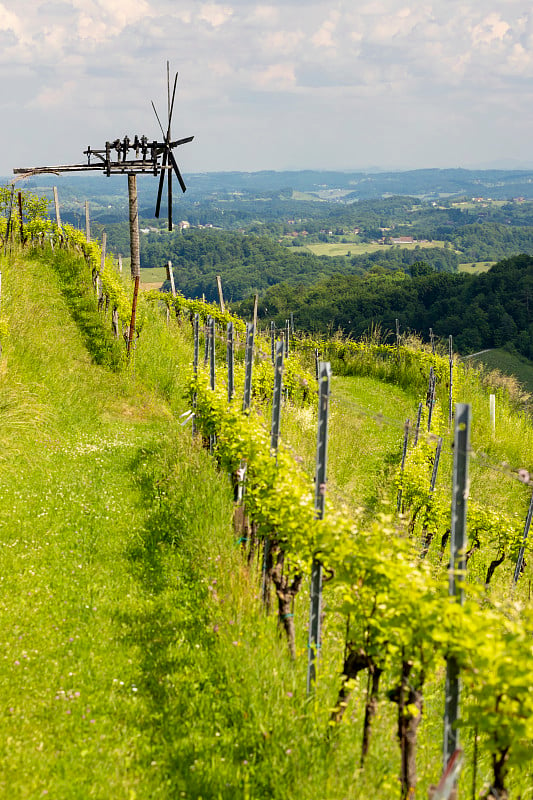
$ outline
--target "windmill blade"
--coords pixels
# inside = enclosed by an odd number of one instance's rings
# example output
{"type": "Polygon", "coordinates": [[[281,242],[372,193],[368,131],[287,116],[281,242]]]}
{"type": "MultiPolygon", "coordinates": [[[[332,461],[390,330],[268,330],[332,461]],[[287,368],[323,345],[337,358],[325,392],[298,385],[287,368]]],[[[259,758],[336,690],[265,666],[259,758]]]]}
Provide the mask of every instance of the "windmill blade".
{"type": "Polygon", "coordinates": [[[158,114],[155,105],[153,101],[151,101],[152,106],[158,122],[164,139],[166,139],[164,131],[158,114]]]}
{"type": "Polygon", "coordinates": [[[167,185],[168,191],[168,230],[172,231],[173,227],[172,208],[172,170],[168,170],[168,175],[167,185]]]}
{"type": "Polygon", "coordinates": [[[167,150],[165,149],[163,156],[159,182],[157,198],[156,204],[155,217],[159,218],[161,203],[163,187],[167,162],[167,150]]]}
{"type": "Polygon", "coordinates": [[[169,160],[175,172],[181,187],[182,191],[185,192],[186,190],[186,186],[182,177],[175,159],[173,155],[171,150],[169,148],[168,153],[169,160]]]}
{"type": "Polygon", "coordinates": [[[166,65],[167,69],[167,110],[168,118],[170,118],[170,63],[167,59],[166,65]]]}
{"type": "Polygon", "coordinates": [[[172,95],[172,99],[169,105],[168,126],[167,139],[171,138],[170,137],[171,121],[172,118],[174,105],[176,90],[177,84],[178,74],[176,71],[174,82],[173,90],[172,95]]]}
{"type": "Polygon", "coordinates": [[[178,140],[169,142],[169,147],[173,148],[180,145],[191,142],[194,138],[194,136],[190,136],[178,140]]]}

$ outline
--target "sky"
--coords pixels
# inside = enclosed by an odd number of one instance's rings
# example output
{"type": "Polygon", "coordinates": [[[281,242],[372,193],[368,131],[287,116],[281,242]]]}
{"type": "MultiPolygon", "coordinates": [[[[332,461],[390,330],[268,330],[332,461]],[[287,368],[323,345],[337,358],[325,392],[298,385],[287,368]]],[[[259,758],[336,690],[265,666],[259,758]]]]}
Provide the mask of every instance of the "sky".
{"type": "Polygon", "coordinates": [[[144,133],[151,139],[161,136],[150,101],[154,100],[165,127],[167,110],[166,60],[179,74],[172,133],[175,137],[196,136],[176,152],[182,172],[312,169],[352,170],[506,166],[533,166],[533,6],[524,0],[340,0],[291,0],[206,2],[175,0],[0,0],[0,174],[9,175],[13,167],[79,163],[87,146],[104,147],[105,141],[144,133]]]}

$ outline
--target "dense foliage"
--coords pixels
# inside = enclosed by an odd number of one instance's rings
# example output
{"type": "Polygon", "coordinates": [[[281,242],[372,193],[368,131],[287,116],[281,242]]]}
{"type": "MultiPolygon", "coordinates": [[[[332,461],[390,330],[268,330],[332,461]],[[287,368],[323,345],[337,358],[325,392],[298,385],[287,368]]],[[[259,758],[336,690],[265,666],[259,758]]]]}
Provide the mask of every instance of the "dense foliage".
{"type": "MultiPolygon", "coordinates": [[[[389,273],[382,269],[376,269],[363,276],[336,276],[309,288],[295,288],[285,284],[272,287],[259,302],[259,317],[275,319],[279,325],[293,312],[296,326],[305,331],[325,332],[340,329],[346,334],[357,337],[378,324],[384,333],[395,329],[395,320],[399,319],[402,330],[417,331],[427,340],[430,327],[438,337],[453,335],[456,346],[462,354],[488,348],[506,346],[513,348],[524,357],[533,358],[533,256],[522,255],[497,263],[489,272],[478,275],[431,273],[410,277],[401,272],[389,273]]],[[[250,300],[239,305],[241,313],[247,314],[250,300]]]]}

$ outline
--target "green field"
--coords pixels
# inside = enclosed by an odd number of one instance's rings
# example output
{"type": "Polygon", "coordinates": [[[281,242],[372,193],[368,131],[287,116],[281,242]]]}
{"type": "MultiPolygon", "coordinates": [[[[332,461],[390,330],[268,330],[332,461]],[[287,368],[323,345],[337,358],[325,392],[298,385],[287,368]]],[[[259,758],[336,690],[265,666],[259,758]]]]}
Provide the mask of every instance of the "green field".
{"type": "Polygon", "coordinates": [[[156,267],[152,268],[141,268],[141,282],[144,284],[154,284],[161,285],[167,278],[167,271],[166,267],[156,267]]]}
{"type": "Polygon", "coordinates": [[[322,243],[324,242],[310,244],[298,249],[309,252],[319,256],[324,255],[329,256],[354,255],[360,255],[378,252],[390,249],[394,247],[400,247],[403,249],[413,250],[417,247],[423,248],[436,247],[444,247],[444,241],[430,241],[426,242],[416,242],[412,244],[393,245],[366,243],[349,242],[345,243],[322,243]]]}
{"type": "Polygon", "coordinates": [[[484,262],[464,263],[459,265],[458,271],[470,274],[480,274],[489,271],[492,266],[497,262],[494,261],[482,261],[484,262]]]}

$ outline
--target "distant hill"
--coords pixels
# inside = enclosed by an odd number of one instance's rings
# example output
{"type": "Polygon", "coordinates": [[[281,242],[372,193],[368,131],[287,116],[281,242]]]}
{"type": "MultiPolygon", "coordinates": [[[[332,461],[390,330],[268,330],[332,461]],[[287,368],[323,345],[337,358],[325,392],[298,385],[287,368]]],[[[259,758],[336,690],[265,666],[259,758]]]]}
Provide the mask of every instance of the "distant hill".
{"type": "MultiPolygon", "coordinates": [[[[338,202],[352,202],[359,199],[378,198],[393,195],[409,195],[428,199],[459,196],[499,199],[511,199],[516,197],[533,198],[533,170],[471,170],[459,169],[424,169],[405,171],[376,172],[303,170],[297,171],[224,172],[192,173],[184,175],[188,191],[182,199],[176,194],[176,201],[187,202],[216,197],[239,196],[247,197],[272,194],[290,199],[293,192],[305,193],[319,200],[334,200],[338,202]]],[[[123,176],[81,175],[44,175],[31,178],[24,182],[24,186],[51,194],[52,185],[60,187],[62,200],[80,208],[86,199],[104,209],[109,205],[125,206],[127,195],[127,182],[123,176]]],[[[139,178],[139,194],[141,206],[153,211],[157,187],[153,175],[139,178]]],[[[11,180],[12,176],[6,176],[5,181],[11,180]]]]}

